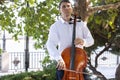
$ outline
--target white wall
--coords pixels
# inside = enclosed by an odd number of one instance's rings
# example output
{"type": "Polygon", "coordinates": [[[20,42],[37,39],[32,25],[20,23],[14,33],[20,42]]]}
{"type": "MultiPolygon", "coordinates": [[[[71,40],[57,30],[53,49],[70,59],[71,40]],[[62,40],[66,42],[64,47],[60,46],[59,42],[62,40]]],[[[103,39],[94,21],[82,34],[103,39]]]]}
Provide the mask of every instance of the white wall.
{"type": "MultiPolygon", "coordinates": [[[[24,52],[25,50],[25,43],[26,41],[24,36],[19,36],[19,40],[17,41],[16,42],[13,38],[12,40],[12,34],[10,34],[7,32],[5,32],[6,44],[6,51],[9,52],[24,52]]],[[[30,52],[41,51],[40,49],[36,50],[35,51],[34,45],[35,41],[33,40],[31,39],[33,38],[29,38],[29,50],[30,52]]],[[[3,36],[4,32],[2,32],[0,38],[0,48],[3,49],[3,36]]]]}

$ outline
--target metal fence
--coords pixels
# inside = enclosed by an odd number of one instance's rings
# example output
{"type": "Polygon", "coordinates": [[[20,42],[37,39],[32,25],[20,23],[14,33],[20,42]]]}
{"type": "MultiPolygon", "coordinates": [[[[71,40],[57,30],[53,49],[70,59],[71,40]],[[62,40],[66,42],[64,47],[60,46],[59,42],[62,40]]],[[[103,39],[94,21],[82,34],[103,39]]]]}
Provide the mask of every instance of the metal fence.
{"type": "MultiPolygon", "coordinates": [[[[7,53],[9,54],[9,63],[8,61],[9,65],[9,71],[25,71],[25,52],[11,52],[7,53]]],[[[46,56],[45,52],[29,52],[29,66],[28,70],[42,70],[42,61],[43,61],[45,56],[46,56]]]]}
{"type": "MultiPolygon", "coordinates": [[[[9,70],[18,71],[25,71],[25,53],[23,52],[9,52],[9,70]]],[[[42,62],[45,56],[46,56],[45,52],[29,52],[29,70],[42,70],[42,62]]],[[[101,65],[117,65],[119,63],[120,59],[119,57],[108,52],[103,54],[98,58],[98,64],[101,65]]],[[[94,53],[91,57],[91,59],[94,65],[95,54],[94,53]]]]}

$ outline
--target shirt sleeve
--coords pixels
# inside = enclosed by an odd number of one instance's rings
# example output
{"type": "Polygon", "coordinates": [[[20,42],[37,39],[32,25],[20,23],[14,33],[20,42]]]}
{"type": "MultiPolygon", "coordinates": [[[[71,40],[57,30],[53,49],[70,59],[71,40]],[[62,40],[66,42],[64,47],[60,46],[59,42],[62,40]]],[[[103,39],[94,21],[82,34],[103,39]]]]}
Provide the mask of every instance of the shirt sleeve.
{"type": "Polygon", "coordinates": [[[51,59],[57,60],[57,61],[63,58],[61,56],[59,53],[59,52],[57,48],[59,41],[58,34],[57,33],[57,29],[56,31],[55,26],[51,26],[49,32],[48,39],[46,45],[48,51],[51,59]]]}
{"type": "Polygon", "coordinates": [[[84,45],[82,46],[88,47],[92,46],[94,44],[94,40],[90,31],[87,26],[87,23],[83,22],[83,28],[82,32],[83,30],[83,35],[84,45]]]}

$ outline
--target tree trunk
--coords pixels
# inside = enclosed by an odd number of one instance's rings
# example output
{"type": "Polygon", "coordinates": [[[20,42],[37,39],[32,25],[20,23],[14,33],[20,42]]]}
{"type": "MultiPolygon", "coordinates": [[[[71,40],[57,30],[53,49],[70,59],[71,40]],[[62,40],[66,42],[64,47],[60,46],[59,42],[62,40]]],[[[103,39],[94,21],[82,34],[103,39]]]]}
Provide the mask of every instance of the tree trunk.
{"type": "Polygon", "coordinates": [[[120,80],[120,64],[119,64],[116,70],[115,77],[116,80],[120,80]]]}

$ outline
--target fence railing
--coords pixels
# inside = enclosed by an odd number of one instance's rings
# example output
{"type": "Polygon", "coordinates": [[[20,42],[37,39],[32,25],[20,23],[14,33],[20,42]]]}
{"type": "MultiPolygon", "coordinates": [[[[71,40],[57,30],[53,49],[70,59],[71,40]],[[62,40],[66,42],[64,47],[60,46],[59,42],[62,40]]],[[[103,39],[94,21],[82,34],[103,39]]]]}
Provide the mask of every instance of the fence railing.
{"type": "MultiPolygon", "coordinates": [[[[9,52],[9,70],[19,71],[23,71],[24,70],[25,72],[25,53],[23,52],[9,52]]],[[[45,52],[29,52],[29,70],[42,70],[42,62],[45,56],[46,56],[45,52]]],[[[108,52],[103,54],[99,57],[98,62],[98,64],[101,65],[116,65],[120,59],[119,57],[108,52]]],[[[94,53],[91,57],[91,59],[94,65],[95,54],[94,53]]]]}
{"type": "MultiPolygon", "coordinates": [[[[25,52],[10,52],[8,53],[9,55],[9,63],[8,61],[9,65],[9,70],[20,71],[25,71],[25,52]]],[[[45,56],[46,56],[45,52],[29,52],[29,68],[27,69],[32,70],[42,70],[42,61],[43,61],[45,56]]]]}

